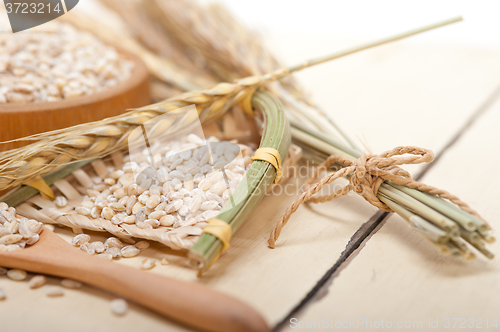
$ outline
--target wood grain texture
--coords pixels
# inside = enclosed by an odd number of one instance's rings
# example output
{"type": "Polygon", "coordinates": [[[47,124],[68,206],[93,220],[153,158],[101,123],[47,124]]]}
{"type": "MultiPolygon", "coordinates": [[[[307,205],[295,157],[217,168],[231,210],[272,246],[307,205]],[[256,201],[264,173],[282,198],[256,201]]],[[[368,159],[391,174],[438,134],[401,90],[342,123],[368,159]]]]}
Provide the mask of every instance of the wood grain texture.
{"type": "MultiPolygon", "coordinates": [[[[422,328],[415,326],[404,330],[429,330],[429,319],[437,326],[439,331],[446,330],[455,331],[480,327],[484,330],[493,331],[497,329],[492,326],[494,320],[500,321],[500,302],[497,295],[500,291],[500,264],[497,258],[491,261],[481,256],[472,262],[442,256],[421,236],[407,227],[405,221],[393,214],[384,226],[368,241],[363,249],[344,266],[330,286],[296,318],[303,321],[319,321],[325,318],[340,321],[363,319],[373,322],[383,320],[396,326],[397,322],[422,322],[422,328]]],[[[497,102],[467,131],[457,140],[422,180],[428,183],[445,188],[473,205],[491,224],[498,238],[500,226],[498,199],[500,195],[500,179],[497,166],[500,161],[498,124],[500,120],[500,96],[497,95],[497,102]]],[[[498,256],[500,249],[500,242],[487,246],[498,256]]],[[[362,330],[371,330],[366,324],[358,327],[362,330]]],[[[282,331],[293,330],[290,326],[282,331]]]]}
{"type": "MultiPolygon", "coordinates": [[[[433,149],[437,152],[497,85],[500,74],[499,53],[475,50],[460,50],[438,47],[424,47],[407,44],[403,47],[392,45],[389,50],[377,49],[311,70],[310,74],[300,76],[324,108],[351,135],[366,139],[374,152],[380,152],[398,145],[414,144],[433,149]],[[414,126],[408,122],[424,125],[425,130],[414,126]],[[418,66],[418,70],[408,69],[409,65],[418,66]],[[388,125],[393,131],[380,129],[388,125]],[[457,82],[457,70],[461,76],[457,82]],[[451,110],[455,116],[447,116],[451,110]]],[[[280,321],[295,307],[333,265],[356,230],[377,211],[360,197],[350,195],[329,203],[300,208],[288,224],[275,251],[265,245],[269,233],[283,211],[296,197],[296,190],[304,179],[303,175],[298,179],[292,179],[285,188],[291,195],[270,195],[263,200],[238,232],[233,236],[230,248],[202,279],[197,279],[194,271],[186,267],[184,257],[155,244],[142,255],[160,259],[167,256],[171,265],[155,267],[151,272],[193,282],[201,283],[241,299],[259,311],[271,326],[280,321]]],[[[34,330],[44,320],[54,323],[40,327],[43,331],[84,331],[89,329],[131,331],[186,331],[165,319],[133,306],[126,316],[117,318],[110,315],[108,307],[109,294],[89,287],[76,291],[72,291],[62,298],[45,298],[42,290],[31,291],[26,282],[14,282],[0,277],[0,286],[8,292],[10,300],[0,303],[0,310],[8,319],[2,320],[5,327],[13,331],[34,330]],[[29,313],[32,320],[22,319],[29,313]]],[[[288,47],[298,59],[331,51],[332,42],[322,43],[322,48],[304,48],[297,50],[297,39],[288,47]]],[[[138,267],[139,257],[119,260],[118,263],[138,267]]],[[[56,229],[68,241],[73,235],[69,229],[56,229]]],[[[453,190],[448,183],[428,182],[430,184],[453,190]]],[[[102,235],[92,234],[94,240],[103,240],[102,235]]],[[[413,254],[422,255],[416,247],[413,254]]],[[[299,41],[308,47],[306,39],[299,41]]],[[[325,310],[333,310],[324,303],[325,310]]],[[[380,255],[372,257],[375,263],[380,255]]],[[[403,223],[401,228],[410,232],[403,223]]]]}
{"type": "MultiPolygon", "coordinates": [[[[53,102],[49,102],[14,104],[4,104],[0,106],[0,122],[2,126],[0,133],[0,142],[6,141],[39,133],[63,128],[88,122],[95,121],[121,114],[127,109],[146,105],[151,102],[149,90],[149,74],[143,62],[137,56],[120,51],[122,55],[135,62],[135,66],[129,78],[115,86],[90,95],[53,102]]],[[[0,144],[0,151],[6,150],[25,145],[25,142],[17,142],[13,143],[0,144]]]]}

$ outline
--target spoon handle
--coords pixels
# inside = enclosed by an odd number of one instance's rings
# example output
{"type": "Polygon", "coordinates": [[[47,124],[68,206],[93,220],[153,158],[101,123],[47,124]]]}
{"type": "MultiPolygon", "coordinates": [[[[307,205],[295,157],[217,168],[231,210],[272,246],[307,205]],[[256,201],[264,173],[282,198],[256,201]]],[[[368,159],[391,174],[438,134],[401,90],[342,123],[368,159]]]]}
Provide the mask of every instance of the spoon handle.
{"type": "Polygon", "coordinates": [[[213,290],[205,286],[181,281],[164,277],[153,273],[134,269],[114,263],[104,262],[108,264],[99,264],[99,269],[91,272],[88,282],[131,300],[183,324],[209,331],[245,332],[270,331],[266,323],[256,311],[244,303],[225,294],[213,290]]]}
{"type": "Polygon", "coordinates": [[[16,251],[0,253],[0,266],[22,269],[29,271],[78,280],[112,292],[120,296],[135,302],[180,323],[203,331],[230,332],[238,331],[243,332],[257,332],[270,330],[263,318],[252,308],[243,302],[199,284],[186,282],[162,276],[151,272],[139,270],[92,256],[68,244],[58,236],[45,228],[41,233],[39,242],[28,248],[16,251]]]}

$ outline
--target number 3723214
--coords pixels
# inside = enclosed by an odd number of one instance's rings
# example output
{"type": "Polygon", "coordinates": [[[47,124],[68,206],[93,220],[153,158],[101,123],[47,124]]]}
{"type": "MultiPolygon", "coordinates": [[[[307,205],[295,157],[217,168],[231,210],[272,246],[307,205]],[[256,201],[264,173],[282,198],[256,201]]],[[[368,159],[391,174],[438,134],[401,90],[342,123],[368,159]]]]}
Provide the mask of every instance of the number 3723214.
{"type": "Polygon", "coordinates": [[[29,13],[33,14],[37,13],[41,14],[50,13],[54,12],[59,13],[64,10],[60,4],[61,3],[57,3],[51,7],[51,3],[17,3],[5,2],[6,9],[8,14],[13,13],[29,13]]]}

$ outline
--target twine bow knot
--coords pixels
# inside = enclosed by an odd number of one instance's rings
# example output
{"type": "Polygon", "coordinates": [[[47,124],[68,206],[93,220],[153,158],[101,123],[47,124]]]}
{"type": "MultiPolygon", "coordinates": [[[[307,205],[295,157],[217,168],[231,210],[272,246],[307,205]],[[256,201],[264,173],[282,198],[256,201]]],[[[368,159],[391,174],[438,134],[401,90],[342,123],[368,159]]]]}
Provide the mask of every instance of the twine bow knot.
{"type": "Polygon", "coordinates": [[[457,197],[443,190],[413,180],[408,172],[398,166],[405,164],[417,164],[434,161],[434,154],[431,150],[412,146],[401,146],[378,155],[364,154],[358,159],[354,160],[341,155],[332,155],[322,164],[314,169],[312,176],[306,182],[304,191],[295,202],[290,205],[280,219],[272,232],[268,241],[269,247],[274,248],[282,229],[286,224],[291,216],[302,203],[317,203],[329,201],[347,194],[352,191],[361,196],[371,204],[386,212],[393,212],[389,207],[376,197],[380,186],[385,180],[447,199],[458,206],[463,210],[481,219],[480,215],[457,197]],[[330,194],[312,197],[326,185],[344,176],[349,177],[349,183],[342,188],[330,194]],[[322,170],[328,169],[334,164],[339,164],[345,167],[322,178],[319,182],[312,184],[318,177],[322,170]]]}
{"type": "MultiPolygon", "coordinates": [[[[329,200],[339,197],[353,191],[375,206],[384,211],[389,212],[393,211],[389,207],[377,198],[378,189],[384,181],[391,181],[404,185],[413,180],[408,172],[400,168],[399,165],[408,164],[418,164],[433,161],[434,155],[431,150],[415,147],[407,146],[409,147],[397,147],[391,150],[378,155],[363,154],[358,160],[354,160],[338,155],[330,156],[322,166],[329,167],[335,163],[347,166],[343,172],[350,176],[349,183],[346,187],[339,190],[328,196],[329,200]]],[[[320,172],[316,172],[306,183],[306,188],[309,188],[311,184],[318,176],[320,172]]],[[[329,184],[337,178],[344,175],[338,175],[327,179],[329,184]]],[[[326,183],[323,184],[319,183],[319,187],[323,187],[326,183]]],[[[307,201],[311,201],[310,197],[307,201]]]]}

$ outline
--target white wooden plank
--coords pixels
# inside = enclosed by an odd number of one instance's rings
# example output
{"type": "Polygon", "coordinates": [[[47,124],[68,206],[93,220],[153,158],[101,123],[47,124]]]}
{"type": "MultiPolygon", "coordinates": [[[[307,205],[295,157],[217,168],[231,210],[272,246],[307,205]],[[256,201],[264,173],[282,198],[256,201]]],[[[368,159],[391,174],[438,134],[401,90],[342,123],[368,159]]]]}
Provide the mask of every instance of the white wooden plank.
{"type": "MultiPolygon", "coordinates": [[[[500,76],[500,67],[497,53],[466,51],[458,53],[461,61],[444,61],[442,54],[456,54],[456,50],[448,50],[437,47],[427,49],[425,53],[432,66],[415,72],[413,79],[423,82],[421,87],[412,93],[407,91],[415,86],[403,84],[408,77],[398,77],[397,71],[401,71],[403,66],[420,60],[423,52],[409,46],[404,53],[397,48],[382,53],[384,60],[382,68],[378,56],[366,55],[353,57],[351,64],[352,71],[342,71],[345,61],[331,67],[322,67],[321,81],[318,77],[304,81],[309,90],[318,90],[323,101],[332,99],[333,103],[327,108],[328,112],[352,133],[364,133],[374,151],[378,152],[403,144],[417,144],[437,150],[484,100],[487,92],[493,89],[496,82],[491,76],[500,76]],[[380,130],[389,122],[393,125],[410,116],[419,124],[420,115],[428,118],[435,117],[435,121],[425,121],[427,132],[440,135],[422,135],[422,130],[415,130],[413,125],[389,135],[387,130],[380,130]],[[481,62],[476,71],[466,72],[462,84],[456,84],[456,77],[447,75],[463,67],[476,66],[477,61],[481,62]],[[370,67],[378,68],[379,72],[392,79],[381,82],[370,78],[375,70],[370,67]],[[443,127],[446,112],[452,106],[457,108],[455,116],[443,127]],[[402,114],[401,107],[409,100],[414,113],[402,114]],[[443,95],[431,93],[440,88],[443,95]],[[453,105],[447,101],[454,97],[453,105]],[[324,81],[334,78],[337,82],[324,81]]],[[[256,308],[271,325],[277,323],[302,299],[338,258],[352,235],[377,210],[358,197],[351,195],[333,202],[315,206],[310,210],[302,206],[286,227],[276,249],[271,251],[266,245],[267,236],[286,207],[296,196],[271,196],[266,198],[233,238],[230,249],[202,279],[197,279],[194,272],[185,267],[185,260],[157,245],[145,254],[155,257],[162,257],[168,253],[172,265],[154,268],[154,272],[193,282],[199,282],[244,300],[256,308]]],[[[150,322],[151,317],[133,309],[134,314],[122,318],[121,331],[136,331],[138,327],[151,325],[150,332],[174,328],[164,322],[158,324],[150,322]]],[[[60,315],[71,315],[74,323],[89,326],[88,318],[96,314],[93,298],[99,292],[92,292],[93,296],[75,293],[82,317],[78,319],[70,309],[60,311],[60,315]]],[[[34,325],[22,319],[28,313],[21,306],[6,306],[4,326],[9,327],[23,326],[27,329],[34,325]]],[[[113,330],[115,321],[98,315],[102,320],[101,325],[113,330]]],[[[34,321],[44,320],[45,308],[31,314],[34,321]]],[[[61,323],[51,327],[51,331],[66,331],[68,326],[61,323]]],[[[136,266],[138,259],[128,259],[120,262],[136,266]]],[[[329,45],[325,44],[322,52],[318,50],[318,55],[331,50],[329,45]]],[[[73,235],[66,231],[67,241],[73,235]]],[[[9,282],[4,287],[9,288],[9,282]]]]}
{"type": "MultiPolygon", "coordinates": [[[[498,85],[498,75],[493,73],[500,71],[500,62],[496,58],[496,53],[486,49],[438,48],[416,47],[411,38],[403,41],[387,45],[305,70],[296,74],[307,90],[313,92],[315,102],[332,116],[335,121],[362,146],[366,145],[373,153],[379,153],[401,145],[413,145],[432,149],[436,152],[443,148],[452,133],[456,132],[471,114],[471,110],[477,108],[498,85]]],[[[313,54],[326,54],[325,45],[318,45],[317,39],[305,40],[303,47],[313,54]]],[[[303,57],[302,52],[286,53],[290,63],[295,63],[303,57]]],[[[323,42],[330,47],[337,47],[335,38],[323,42]]],[[[419,170],[421,166],[410,166],[406,168],[413,172],[419,170]]],[[[356,45],[355,41],[348,44],[356,45]]]]}
{"type": "MultiPolygon", "coordinates": [[[[489,331],[497,330],[490,325],[496,320],[500,324],[500,302],[497,296],[500,292],[500,264],[498,258],[491,261],[481,257],[472,263],[442,256],[423,238],[409,229],[401,218],[395,215],[367,243],[357,256],[334,279],[326,295],[313,302],[296,318],[304,323],[317,321],[325,318],[337,321],[346,321],[359,319],[390,322],[422,321],[423,330],[428,330],[429,319],[438,324],[439,330],[458,330],[469,325],[489,331]],[[489,328],[485,325],[489,319],[489,328]],[[458,322],[452,318],[460,318],[458,322]]],[[[500,119],[500,100],[443,156],[422,181],[448,190],[467,202],[488,220],[494,228],[498,239],[500,224],[498,198],[500,194],[500,178],[498,174],[500,134],[498,130],[500,119]]],[[[500,249],[500,241],[488,246],[498,256],[500,249]]],[[[364,324],[359,329],[370,330],[364,324]]],[[[286,330],[292,330],[290,326],[286,330]]]]}

